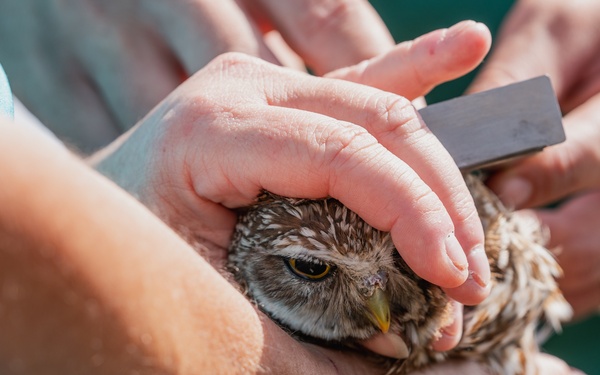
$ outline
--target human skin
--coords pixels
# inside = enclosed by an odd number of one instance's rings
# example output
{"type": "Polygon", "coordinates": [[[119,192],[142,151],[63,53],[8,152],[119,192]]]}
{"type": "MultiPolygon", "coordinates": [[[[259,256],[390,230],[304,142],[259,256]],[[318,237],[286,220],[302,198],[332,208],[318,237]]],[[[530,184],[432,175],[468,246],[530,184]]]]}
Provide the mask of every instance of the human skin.
{"type": "Polygon", "coordinates": [[[551,236],[550,245],[559,249],[558,258],[565,275],[559,282],[565,296],[574,308],[576,318],[583,317],[597,310],[600,304],[600,238],[596,229],[600,223],[600,172],[600,116],[597,109],[600,104],[600,59],[597,54],[600,43],[600,3],[593,1],[560,2],[556,1],[520,0],[510,13],[501,30],[495,49],[470,90],[477,91],[544,74],[550,75],[561,107],[567,140],[540,153],[503,168],[490,178],[489,184],[509,206],[517,208],[537,208],[562,199],[570,198],[568,202],[553,210],[535,210],[543,223],[549,228],[551,236]]]}
{"type": "MultiPolygon", "coordinates": [[[[488,293],[489,269],[483,251],[476,250],[482,241],[481,225],[474,211],[472,200],[455,165],[436,139],[423,125],[408,100],[379,90],[339,80],[320,79],[238,55],[227,55],[218,59],[179,88],[132,130],[92,159],[95,166],[157,212],[171,225],[189,234],[190,240],[202,242],[213,251],[205,256],[215,259],[224,259],[235,220],[235,214],[230,209],[250,204],[262,189],[289,196],[315,197],[334,196],[359,213],[374,226],[391,232],[408,263],[419,273],[446,288],[451,296],[462,302],[471,304],[481,301],[488,293]],[[455,253],[445,250],[444,240],[453,240],[453,230],[460,244],[455,253]],[[368,202],[364,194],[374,194],[381,200],[368,202]],[[464,259],[456,263],[447,254],[464,259]],[[381,182],[375,186],[370,183],[374,179],[381,182]]],[[[412,43],[408,49],[404,44],[390,51],[389,56],[344,70],[340,75],[361,71],[354,78],[378,76],[369,72],[396,65],[398,78],[405,75],[401,64],[388,64],[390,60],[401,60],[411,56],[426,58],[431,44],[437,45],[441,34],[452,45],[453,29],[435,33],[412,43]]],[[[443,338],[434,344],[440,351],[454,346],[460,337],[460,318],[455,318],[456,325],[443,329],[443,338]]],[[[470,22],[465,28],[481,33],[481,27],[470,22]]],[[[451,60],[449,74],[457,74],[451,60]]],[[[433,82],[421,81],[425,90],[433,82]]]]}
{"type": "MultiPolygon", "coordinates": [[[[484,26],[471,22],[466,22],[449,29],[436,31],[413,42],[404,43],[390,50],[389,54],[373,58],[353,67],[346,68],[331,72],[330,77],[346,79],[373,85],[386,90],[399,92],[408,97],[412,98],[425,93],[437,84],[465,73],[478,64],[489,48],[489,33],[484,26]],[[456,53],[457,49],[463,52],[456,53]],[[390,80],[391,76],[397,78],[390,80]]],[[[487,290],[473,283],[471,278],[471,282],[454,292],[450,292],[466,303],[475,303],[487,294],[487,290]]],[[[457,308],[456,324],[444,329],[442,339],[433,345],[442,351],[454,345],[460,337],[459,316],[461,309],[457,308]]],[[[485,284],[488,278],[486,266],[475,266],[471,269],[484,269],[483,274],[479,271],[472,273],[480,284],[485,284]]],[[[439,185],[448,182],[438,179],[445,176],[434,173],[426,173],[427,184],[439,185]]],[[[481,252],[472,252],[469,248],[468,253],[469,261],[474,264],[483,264],[481,252]]],[[[82,3],[73,8],[72,21],[82,22],[74,15],[86,8],[82,3]]],[[[74,112],[84,107],[76,106],[62,105],[54,108],[69,108],[70,115],[77,116],[74,112]]],[[[126,176],[134,181],[120,183],[126,185],[140,181],[134,172],[126,176]]],[[[84,115],[93,122],[96,118],[92,110],[84,115]]],[[[151,200],[144,201],[154,208],[158,203],[151,200]]],[[[458,217],[468,215],[468,211],[456,213],[458,217]]],[[[419,150],[415,153],[425,154],[431,150],[419,150]]],[[[198,227],[204,223],[196,216],[198,227]]],[[[116,5],[110,5],[109,9],[117,9],[121,9],[116,5]]],[[[114,55],[109,53],[102,55],[103,59],[114,55]]],[[[466,235],[469,242],[468,236],[478,236],[477,232],[466,235]]],[[[215,218],[209,217],[208,221],[212,223],[215,218]]],[[[38,82],[37,87],[47,87],[38,82]]],[[[56,98],[61,96],[57,94],[48,98],[56,98]]],[[[442,197],[442,201],[454,198],[442,197]]],[[[410,163],[411,157],[406,156],[406,160],[410,163]]],[[[71,95],[77,91],[68,91],[71,95]]],[[[460,242],[466,239],[458,237],[460,242]]],[[[333,96],[340,94],[331,92],[333,96]]],[[[413,161],[420,157],[412,157],[413,161]]],[[[117,79],[121,84],[123,79],[117,79]]],[[[152,73],[148,77],[155,77],[152,73]]],[[[52,101],[47,100],[47,105],[52,101]]],[[[135,161],[140,159],[130,158],[135,161]]],[[[97,50],[94,56],[98,56],[97,50]]],[[[330,62],[335,60],[326,59],[330,62]]]]}
{"type": "MultiPolygon", "coordinates": [[[[36,80],[35,85],[17,79],[16,91],[37,88],[23,94],[25,101],[32,97],[42,100],[31,105],[32,109],[48,108],[57,121],[50,121],[49,125],[57,132],[80,145],[104,144],[128,127],[135,113],[140,113],[188,74],[203,66],[208,59],[223,51],[240,50],[275,62],[260,33],[276,27],[302,59],[317,73],[324,73],[391,49],[393,44],[380,19],[366,1],[292,2],[246,2],[239,10],[233,2],[226,1],[216,5],[198,1],[164,4],[155,1],[110,3],[90,0],[86,2],[44,4],[34,1],[9,3],[7,29],[18,27],[20,31],[16,38],[9,41],[7,58],[10,65],[19,67],[16,72],[28,70],[23,78],[36,80]],[[47,29],[44,22],[32,21],[28,11],[33,7],[52,27],[47,29]],[[32,51],[42,54],[45,58],[25,59],[32,51]],[[56,47],[55,53],[45,57],[48,45],[56,47]],[[24,61],[36,64],[29,69],[20,70],[24,61]],[[65,43],[63,35],[72,35],[75,43],[65,43]],[[64,62],[73,63],[77,74],[64,62]],[[52,94],[42,92],[53,86],[52,94]],[[66,77],[71,84],[63,85],[66,77]],[[114,127],[114,120],[122,126],[114,127]]],[[[416,92],[425,93],[438,83],[458,76],[473,68],[481,59],[489,47],[489,34],[485,28],[472,22],[449,30],[441,30],[418,42],[399,45],[384,59],[365,60],[357,67],[330,72],[329,76],[362,82],[411,97],[416,92]],[[390,84],[390,73],[398,66],[412,74],[395,74],[399,79],[390,84]],[[416,55],[420,59],[406,59],[409,54],[416,55]],[[433,67],[431,61],[441,64],[433,67]]],[[[444,329],[442,339],[433,344],[441,350],[454,346],[460,336],[459,316],[461,309],[457,306],[455,324],[444,329]]],[[[485,295],[476,289],[472,291],[457,290],[460,299],[467,303],[476,303],[485,295]]],[[[482,257],[481,251],[468,251],[473,262],[482,257]]],[[[482,286],[489,276],[472,273],[482,286]]],[[[433,172],[431,184],[440,184],[433,172]]]]}
{"type": "MultiPolygon", "coordinates": [[[[0,118],[0,167],[5,178],[0,188],[0,280],[3,289],[0,295],[0,372],[8,374],[94,374],[121,373],[185,375],[201,373],[244,374],[274,373],[281,374],[380,374],[380,370],[360,356],[297,342],[254,308],[251,303],[191,247],[144,206],[36,129],[0,118]]],[[[417,373],[424,375],[461,373],[486,373],[477,363],[452,362],[417,373]]],[[[570,373],[564,363],[554,358],[540,358],[542,364],[551,364],[552,374],[570,373]]]]}
{"type": "Polygon", "coordinates": [[[210,265],[163,223],[129,195],[70,155],[67,151],[26,126],[17,127],[3,120],[0,124],[0,166],[6,178],[0,189],[0,280],[3,286],[1,315],[0,366],[2,373],[37,374],[95,374],[120,373],[159,374],[234,373],[247,374],[258,373],[263,365],[276,373],[335,373],[336,369],[350,374],[366,370],[366,364],[359,359],[296,342],[256,310],[247,300],[210,265]],[[290,360],[279,361],[284,353],[290,360]]]}
{"type": "Polygon", "coordinates": [[[435,137],[422,123],[407,99],[365,86],[343,81],[312,77],[238,54],[228,54],[218,58],[180,87],[133,129],[93,159],[96,167],[156,211],[176,228],[184,228],[224,257],[236,217],[230,209],[251,204],[262,188],[284,196],[313,198],[331,196],[338,199],[374,226],[391,233],[397,247],[412,268],[423,277],[448,289],[451,296],[468,303],[478,302],[487,295],[488,287],[478,284],[479,278],[490,280],[485,255],[470,250],[481,247],[483,234],[468,191],[456,166],[435,137]],[[477,276],[468,278],[467,263],[477,276]],[[366,195],[378,198],[365,200],[366,195]]]}
{"type": "MultiPolygon", "coordinates": [[[[164,2],[151,0],[140,2],[127,1],[115,2],[91,0],[72,2],[42,2],[38,0],[8,1],[1,15],[0,31],[14,36],[0,42],[0,54],[13,80],[14,91],[39,118],[65,141],[86,153],[108,143],[122,133],[184,79],[223,51],[241,51],[270,61],[302,67],[306,63],[315,73],[365,83],[409,97],[425,93],[439,83],[464,74],[480,62],[489,47],[489,33],[485,27],[471,22],[446,30],[440,30],[418,42],[409,42],[393,48],[393,40],[372,7],[365,0],[295,1],[224,1],[216,3],[201,0],[164,2]],[[361,62],[351,69],[332,70],[361,62]]],[[[461,308],[457,305],[455,324],[444,329],[441,339],[433,345],[440,350],[451,348],[460,338],[461,308]]],[[[474,303],[482,297],[475,291],[475,297],[464,302],[474,303]]]]}

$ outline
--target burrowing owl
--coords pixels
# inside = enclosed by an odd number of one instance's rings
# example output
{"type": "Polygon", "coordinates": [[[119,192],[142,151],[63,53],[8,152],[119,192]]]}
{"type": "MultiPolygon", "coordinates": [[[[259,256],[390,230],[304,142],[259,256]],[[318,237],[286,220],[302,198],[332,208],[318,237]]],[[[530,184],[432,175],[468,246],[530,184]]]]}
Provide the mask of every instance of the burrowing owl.
{"type": "Polygon", "coordinates": [[[440,288],[420,278],[409,269],[394,247],[389,234],[372,228],[354,213],[334,199],[309,200],[280,197],[266,192],[260,196],[256,204],[241,212],[230,249],[229,265],[237,280],[254,302],[276,322],[301,339],[317,340],[322,343],[356,347],[356,341],[368,338],[387,329],[403,338],[408,348],[407,359],[386,361],[390,373],[399,374],[450,358],[472,358],[489,364],[491,371],[498,374],[535,374],[534,365],[527,360],[537,351],[536,332],[542,324],[558,330],[561,321],[570,317],[570,308],[560,293],[555,280],[561,272],[553,256],[544,246],[544,235],[536,219],[508,211],[477,177],[467,176],[466,181],[473,196],[486,234],[486,250],[492,272],[492,294],[482,303],[473,307],[465,307],[463,337],[456,348],[443,354],[430,350],[430,344],[448,313],[448,299],[440,288]]]}

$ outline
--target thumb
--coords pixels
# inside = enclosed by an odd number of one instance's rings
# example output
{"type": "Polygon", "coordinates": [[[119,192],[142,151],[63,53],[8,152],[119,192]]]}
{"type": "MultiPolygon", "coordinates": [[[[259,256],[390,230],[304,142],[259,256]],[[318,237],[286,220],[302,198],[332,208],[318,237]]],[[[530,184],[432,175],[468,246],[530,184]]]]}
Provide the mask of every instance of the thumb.
{"type": "Polygon", "coordinates": [[[330,72],[327,76],[351,81],[371,86],[406,97],[411,100],[426,94],[438,84],[460,77],[475,68],[483,59],[490,47],[491,41],[491,34],[485,25],[472,21],[463,21],[447,29],[441,29],[431,32],[411,41],[401,43],[387,53],[362,62],[362,63],[330,72]]]}
{"type": "Polygon", "coordinates": [[[600,174],[598,170],[600,163],[600,113],[596,110],[600,104],[600,95],[596,95],[579,107],[571,112],[564,119],[567,141],[544,151],[492,176],[489,182],[490,186],[508,206],[516,208],[537,206],[553,202],[570,194],[589,188],[600,187],[600,174]]]}

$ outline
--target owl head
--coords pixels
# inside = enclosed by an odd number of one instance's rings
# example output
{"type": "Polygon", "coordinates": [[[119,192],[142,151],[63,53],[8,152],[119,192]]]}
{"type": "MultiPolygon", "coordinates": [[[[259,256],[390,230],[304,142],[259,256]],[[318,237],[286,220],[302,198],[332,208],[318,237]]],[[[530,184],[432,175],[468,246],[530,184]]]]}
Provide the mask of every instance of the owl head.
{"type": "MultiPolygon", "coordinates": [[[[403,324],[419,324],[418,320],[430,316],[431,289],[435,287],[418,277],[408,268],[395,249],[389,234],[375,229],[362,220],[359,216],[334,199],[309,200],[285,198],[265,192],[259,198],[258,203],[241,213],[230,249],[230,267],[239,282],[259,307],[273,319],[292,332],[327,341],[344,341],[366,339],[380,332],[394,331],[404,332],[403,324]]],[[[438,304],[445,306],[445,299],[438,304]]]]}

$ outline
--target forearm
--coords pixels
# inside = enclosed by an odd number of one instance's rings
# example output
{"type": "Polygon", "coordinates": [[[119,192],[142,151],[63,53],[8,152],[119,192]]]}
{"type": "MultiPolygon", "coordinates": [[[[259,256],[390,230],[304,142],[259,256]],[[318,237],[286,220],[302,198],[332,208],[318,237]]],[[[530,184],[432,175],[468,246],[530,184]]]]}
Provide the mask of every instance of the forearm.
{"type": "Polygon", "coordinates": [[[12,366],[25,369],[27,373],[96,373],[121,373],[125,370],[137,370],[141,373],[188,373],[207,369],[249,373],[256,372],[262,354],[263,336],[261,323],[253,307],[210,266],[170,230],[133,199],[31,130],[0,125],[0,169],[4,172],[0,192],[0,280],[3,286],[0,350],[0,363],[6,368],[12,366]]]}

